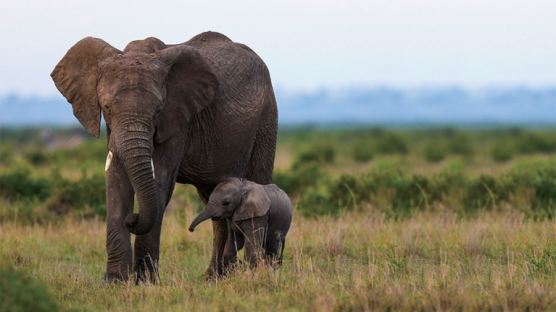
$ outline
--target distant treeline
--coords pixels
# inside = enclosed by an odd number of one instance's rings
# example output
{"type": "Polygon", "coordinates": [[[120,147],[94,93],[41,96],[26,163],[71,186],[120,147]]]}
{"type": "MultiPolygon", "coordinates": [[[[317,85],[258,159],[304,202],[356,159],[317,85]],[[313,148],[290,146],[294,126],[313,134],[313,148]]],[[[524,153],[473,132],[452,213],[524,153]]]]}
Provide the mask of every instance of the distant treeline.
{"type": "MultiPolygon", "coordinates": [[[[323,214],[337,216],[346,211],[378,212],[399,219],[421,211],[450,211],[463,216],[472,216],[481,211],[516,211],[534,218],[554,218],[556,213],[556,129],[523,129],[519,128],[466,130],[454,128],[407,129],[362,128],[358,129],[284,129],[279,132],[278,155],[290,160],[275,171],[274,181],[294,198],[301,213],[307,216],[323,214]]],[[[67,129],[47,130],[32,129],[10,130],[3,129],[0,135],[0,220],[17,218],[22,221],[40,222],[68,214],[84,217],[99,217],[105,214],[103,162],[106,156],[106,139],[93,140],[82,130],[67,129]],[[75,146],[65,146],[70,137],[76,140],[75,146]]],[[[179,190],[182,194],[176,197],[199,206],[194,189],[179,190]]]]}
{"type": "Polygon", "coordinates": [[[476,156],[488,157],[497,162],[505,162],[518,155],[545,154],[556,153],[556,128],[531,129],[515,128],[475,129],[470,130],[445,127],[446,128],[408,129],[364,128],[352,129],[324,129],[298,128],[286,129],[280,132],[279,142],[299,151],[306,158],[328,157],[333,159],[337,154],[346,156],[357,162],[365,162],[382,155],[408,155],[422,157],[429,162],[439,162],[450,156],[459,156],[466,159],[470,159],[476,156]]]}
{"type": "MultiPolygon", "coordinates": [[[[471,176],[457,170],[448,170],[432,174],[407,174],[401,171],[387,168],[376,168],[360,174],[352,175],[348,174],[334,175],[326,172],[319,161],[305,160],[296,164],[291,170],[277,171],[274,176],[274,182],[279,185],[296,201],[298,210],[305,216],[328,215],[337,216],[346,211],[375,212],[394,218],[405,218],[417,212],[449,211],[462,216],[475,216],[478,212],[491,211],[513,211],[538,219],[556,217],[556,166],[532,166],[528,168],[516,168],[500,174],[482,174],[478,176],[471,176]]],[[[21,221],[38,222],[53,220],[58,216],[69,214],[85,217],[105,217],[105,186],[103,174],[87,174],[83,171],[78,179],[63,178],[55,169],[47,176],[36,176],[28,169],[16,167],[0,173],[0,199],[9,204],[0,209],[0,221],[17,218],[21,221]]],[[[186,195],[189,201],[195,201],[196,196],[194,192],[186,195]]]]}
{"type": "Polygon", "coordinates": [[[343,174],[339,176],[328,175],[317,163],[306,163],[286,172],[277,172],[273,180],[292,196],[297,198],[297,208],[304,216],[332,215],[337,216],[346,211],[374,212],[395,218],[404,218],[418,212],[450,212],[462,216],[471,217],[486,211],[496,212],[513,211],[537,219],[552,218],[556,217],[556,167],[552,166],[533,168],[526,170],[514,169],[501,174],[482,174],[476,177],[467,175],[461,171],[445,171],[428,175],[418,174],[407,174],[398,170],[376,169],[356,175],[343,174]]]}

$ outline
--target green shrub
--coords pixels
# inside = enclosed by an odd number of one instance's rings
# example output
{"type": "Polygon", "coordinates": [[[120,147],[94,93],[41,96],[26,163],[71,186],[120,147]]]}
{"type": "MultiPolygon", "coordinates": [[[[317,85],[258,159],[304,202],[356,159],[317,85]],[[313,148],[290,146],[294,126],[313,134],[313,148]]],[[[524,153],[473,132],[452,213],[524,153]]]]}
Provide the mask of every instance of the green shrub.
{"type": "Polygon", "coordinates": [[[43,178],[33,178],[30,171],[26,168],[17,167],[9,171],[0,175],[0,196],[10,200],[29,199],[37,198],[43,200],[49,197],[52,191],[51,186],[48,180],[43,178]]]}
{"type": "Polygon", "coordinates": [[[533,216],[537,218],[556,218],[556,167],[550,167],[549,169],[537,171],[532,181],[532,186],[535,191],[535,195],[533,205],[533,216]]]}
{"type": "Polygon", "coordinates": [[[541,133],[531,132],[522,134],[517,141],[517,151],[522,154],[541,153],[549,153],[556,152],[556,133],[541,133]]]}
{"type": "Polygon", "coordinates": [[[297,167],[286,172],[282,171],[275,172],[273,176],[273,182],[289,194],[293,196],[298,194],[310,186],[312,186],[322,182],[321,180],[325,179],[325,174],[318,163],[308,163],[304,164],[298,164],[297,167]]]}
{"type": "Polygon", "coordinates": [[[69,149],[60,149],[53,152],[52,151],[51,158],[59,163],[63,163],[64,161],[69,160],[75,161],[79,163],[83,163],[89,161],[93,161],[104,162],[106,158],[107,152],[106,140],[104,137],[103,139],[91,140],[86,141],[73,148],[69,149]]]}
{"type": "Polygon", "coordinates": [[[315,144],[310,148],[299,154],[299,155],[293,166],[295,170],[295,168],[303,164],[312,162],[330,164],[334,162],[336,153],[334,147],[328,144],[315,144]]]}
{"type": "Polygon", "coordinates": [[[55,170],[51,175],[51,179],[54,185],[55,190],[49,202],[48,206],[50,210],[58,214],[65,214],[71,211],[76,212],[86,217],[97,216],[104,216],[106,212],[105,207],[105,177],[99,174],[94,174],[90,176],[83,173],[80,179],[76,181],[72,181],[65,179],[55,170]]]}
{"type": "Polygon", "coordinates": [[[27,275],[16,271],[8,267],[0,267],[0,309],[3,311],[23,312],[25,311],[44,312],[58,311],[58,307],[56,302],[51,296],[44,285],[38,281],[33,279],[27,275]]]}
{"type": "Polygon", "coordinates": [[[359,203],[367,201],[369,196],[370,189],[363,178],[350,175],[342,175],[337,179],[331,181],[328,187],[329,188],[330,202],[340,207],[342,207],[346,210],[357,210],[359,203]]]}
{"type": "Polygon", "coordinates": [[[467,187],[466,198],[464,203],[466,211],[473,213],[479,210],[491,210],[497,206],[502,198],[500,192],[502,188],[499,180],[491,176],[485,175],[481,175],[478,179],[471,181],[467,187]]]}
{"type": "Polygon", "coordinates": [[[24,157],[31,165],[36,166],[41,166],[46,164],[48,160],[48,156],[44,150],[40,149],[32,149],[25,152],[24,157]]]}
{"type": "Polygon", "coordinates": [[[326,189],[322,189],[314,187],[311,187],[303,192],[300,197],[298,203],[297,207],[303,216],[310,217],[314,217],[318,216],[327,215],[335,216],[339,215],[341,207],[335,203],[331,202],[329,194],[326,189]]]}
{"type": "Polygon", "coordinates": [[[0,146],[0,165],[9,165],[12,163],[14,156],[13,148],[9,145],[7,144],[3,144],[1,145],[0,146]]]}
{"type": "Polygon", "coordinates": [[[424,149],[424,153],[425,159],[429,162],[437,162],[441,161],[445,158],[446,154],[446,148],[441,143],[437,142],[431,142],[426,145],[424,149]]]}
{"type": "Polygon", "coordinates": [[[372,145],[368,142],[366,141],[360,141],[355,144],[352,149],[352,158],[357,162],[366,162],[372,159],[374,153],[372,145]]]}
{"type": "Polygon", "coordinates": [[[509,144],[505,143],[495,143],[491,151],[491,155],[493,160],[497,162],[504,162],[508,161],[513,158],[514,151],[512,147],[509,144]]]}
{"type": "Polygon", "coordinates": [[[556,168],[547,168],[536,171],[510,172],[499,176],[483,175],[476,178],[468,178],[459,171],[446,171],[431,175],[415,175],[407,176],[400,172],[384,170],[374,170],[362,175],[342,175],[335,179],[325,176],[316,183],[304,188],[300,188],[299,208],[305,216],[328,215],[337,215],[343,211],[361,210],[370,207],[385,212],[387,216],[395,218],[406,218],[419,211],[432,211],[441,206],[461,215],[474,216],[478,211],[490,210],[515,209],[535,218],[556,218],[556,168]],[[527,210],[522,210],[525,204],[527,210]]]}
{"type": "Polygon", "coordinates": [[[377,138],[375,146],[376,153],[385,154],[399,154],[404,155],[408,153],[408,146],[405,137],[398,133],[392,132],[387,132],[377,138]]]}
{"type": "Polygon", "coordinates": [[[468,135],[461,133],[457,133],[452,137],[448,140],[446,148],[449,153],[466,157],[473,155],[473,148],[468,135]]]}

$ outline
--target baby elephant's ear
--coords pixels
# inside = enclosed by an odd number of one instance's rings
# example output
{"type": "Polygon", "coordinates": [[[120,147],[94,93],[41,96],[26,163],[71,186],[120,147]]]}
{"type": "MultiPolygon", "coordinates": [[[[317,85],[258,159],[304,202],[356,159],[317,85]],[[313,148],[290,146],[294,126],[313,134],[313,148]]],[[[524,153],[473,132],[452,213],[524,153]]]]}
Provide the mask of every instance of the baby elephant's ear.
{"type": "Polygon", "coordinates": [[[270,199],[265,191],[263,186],[253,183],[249,183],[247,192],[240,207],[235,211],[232,217],[232,221],[239,221],[253,218],[263,216],[268,213],[270,206],[270,199]]]}

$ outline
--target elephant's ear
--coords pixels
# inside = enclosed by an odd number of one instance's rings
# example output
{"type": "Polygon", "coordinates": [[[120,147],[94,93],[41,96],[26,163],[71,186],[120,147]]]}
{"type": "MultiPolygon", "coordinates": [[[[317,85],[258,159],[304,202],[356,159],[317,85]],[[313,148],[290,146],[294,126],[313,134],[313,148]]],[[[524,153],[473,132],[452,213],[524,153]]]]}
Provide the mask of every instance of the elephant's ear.
{"type": "Polygon", "coordinates": [[[97,95],[98,67],[99,62],[107,57],[116,55],[119,51],[101,39],[90,37],[86,37],[78,42],[72,47],[68,51],[56,66],[51,74],[51,76],[56,86],[68,102],[72,104],[74,115],[87,130],[97,138],[100,133],[100,108],[97,95]]]}
{"type": "Polygon", "coordinates": [[[250,182],[247,182],[250,184],[244,198],[242,203],[238,209],[234,213],[232,217],[232,221],[238,221],[250,219],[256,217],[264,216],[269,211],[271,202],[263,186],[261,185],[250,182]]]}
{"type": "Polygon", "coordinates": [[[216,94],[218,87],[218,81],[211,68],[196,48],[185,45],[176,45],[159,51],[159,57],[162,62],[169,66],[166,78],[166,104],[159,120],[159,124],[157,128],[157,141],[161,142],[167,139],[174,133],[180,129],[177,125],[190,121],[193,116],[208,106],[213,100],[216,94]]]}

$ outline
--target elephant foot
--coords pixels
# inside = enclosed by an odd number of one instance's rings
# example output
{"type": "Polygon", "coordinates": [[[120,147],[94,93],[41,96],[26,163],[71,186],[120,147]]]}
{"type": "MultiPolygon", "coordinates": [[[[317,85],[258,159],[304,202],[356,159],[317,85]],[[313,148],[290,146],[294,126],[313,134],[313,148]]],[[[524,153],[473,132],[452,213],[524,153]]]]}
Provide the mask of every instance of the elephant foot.
{"type": "Polygon", "coordinates": [[[129,276],[123,276],[122,274],[116,273],[105,273],[103,278],[101,282],[101,287],[109,285],[124,284],[128,282],[129,280],[129,276]]]}
{"type": "Polygon", "coordinates": [[[223,276],[223,272],[219,270],[215,267],[212,265],[210,266],[209,266],[203,275],[203,278],[204,276],[205,280],[210,281],[215,280],[223,276]]]}
{"type": "Polygon", "coordinates": [[[209,281],[214,280],[219,278],[223,278],[227,276],[237,267],[237,263],[233,262],[235,263],[230,263],[226,265],[223,264],[222,267],[218,269],[211,266],[206,270],[203,276],[204,276],[205,280],[209,281]]]}
{"type": "Polygon", "coordinates": [[[141,272],[137,272],[136,274],[135,283],[136,285],[149,284],[155,284],[155,285],[160,283],[160,277],[158,271],[153,272],[149,271],[143,271],[141,272]]]}
{"type": "Polygon", "coordinates": [[[160,284],[160,279],[158,262],[158,258],[152,258],[147,252],[147,256],[138,256],[137,258],[142,260],[136,262],[134,269],[135,273],[135,285],[144,284],[160,284]]]}

